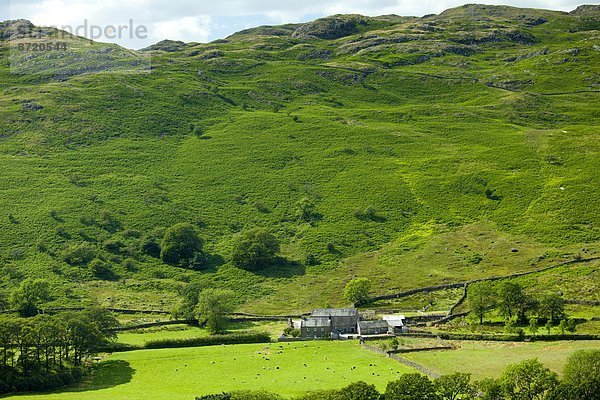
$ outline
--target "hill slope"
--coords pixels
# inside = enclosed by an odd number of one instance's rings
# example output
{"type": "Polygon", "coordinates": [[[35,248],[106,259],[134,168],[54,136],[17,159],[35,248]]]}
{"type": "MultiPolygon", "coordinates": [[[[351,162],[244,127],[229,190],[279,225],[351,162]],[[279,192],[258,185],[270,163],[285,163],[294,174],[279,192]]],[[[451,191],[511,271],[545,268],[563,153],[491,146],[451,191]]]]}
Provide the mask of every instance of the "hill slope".
{"type": "Polygon", "coordinates": [[[572,13],[490,6],[468,5],[425,18],[334,16],[306,24],[251,29],[209,44],[160,43],[140,53],[69,36],[69,50],[46,58],[19,53],[20,35],[14,35],[14,22],[0,24],[2,62],[0,66],[0,183],[0,250],[1,286],[6,292],[26,276],[44,276],[52,281],[57,305],[96,301],[110,305],[172,308],[175,289],[193,280],[237,290],[244,310],[276,313],[304,311],[315,306],[344,303],[341,290],[354,275],[372,277],[378,293],[524,270],[599,250],[598,105],[600,86],[599,14],[597,7],[581,7],[572,13]],[[142,251],[144,244],[161,238],[161,229],[179,222],[192,222],[206,240],[211,263],[203,272],[170,267],[142,251]],[[232,240],[238,232],[258,226],[272,230],[283,244],[283,254],[290,262],[253,275],[229,264],[232,240]],[[311,222],[298,219],[299,202],[308,200],[317,210],[311,222]],[[113,269],[108,281],[96,278],[92,265],[113,269]],[[85,256],[73,263],[71,255],[85,256]],[[151,71],[143,66],[151,59],[151,71]]]}

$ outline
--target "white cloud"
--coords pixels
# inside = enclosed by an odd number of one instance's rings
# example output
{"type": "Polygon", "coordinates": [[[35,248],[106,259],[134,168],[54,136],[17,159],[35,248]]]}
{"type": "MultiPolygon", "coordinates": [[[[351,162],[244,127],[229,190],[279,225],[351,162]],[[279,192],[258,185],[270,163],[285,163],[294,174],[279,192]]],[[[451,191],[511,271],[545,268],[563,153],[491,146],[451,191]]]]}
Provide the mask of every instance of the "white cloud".
{"type": "Polygon", "coordinates": [[[192,17],[185,17],[177,19],[153,23],[151,31],[154,41],[159,41],[164,39],[179,40],[187,42],[205,42],[209,41],[212,23],[212,17],[205,15],[192,17]]]}

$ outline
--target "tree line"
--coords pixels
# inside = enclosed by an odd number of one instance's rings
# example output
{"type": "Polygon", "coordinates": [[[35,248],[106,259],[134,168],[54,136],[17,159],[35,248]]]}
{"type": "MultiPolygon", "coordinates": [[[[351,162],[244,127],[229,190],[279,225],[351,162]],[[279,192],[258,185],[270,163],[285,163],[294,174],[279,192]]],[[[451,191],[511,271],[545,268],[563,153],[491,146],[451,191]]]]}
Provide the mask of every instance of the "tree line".
{"type": "MultiPolygon", "coordinates": [[[[472,382],[470,374],[458,373],[442,376],[434,380],[418,373],[404,374],[399,379],[389,382],[384,392],[380,393],[375,386],[362,382],[353,383],[339,390],[324,390],[312,392],[295,398],[295,400],[473,400],[477,399],[486,400],[600,400],[600,350],[580,350],[570,356],[563,370],[561,381],[557,374],[546,367],[536,359],[526,360],[507,367],[499,379],[486,378],[478,382],[472,382]]],[[[240,391],[197,397],[197,400],[282,400],[282,396],[264,391],[240,391]]]]}
{"type": "Polygon", "coordinates": [[[518,283],[506,281],[496,285],[490,282],[480,282],[472,284],[468,287],[467,298],[471,312],[477,319],[479,324],[483,324],[485,318],[495,312],[507,322],[507,326],[514,325],[524,325],[529,324],[530,331],[534,334],[538,331],[540,322],[545,322],[548,331],[555,325],[559,325],[563,331],[575,331],[575,321],[568,319],[565,310],[565,300],[557,293],[550,293],[538,295],[528,294],[518,283]]]}
{"type": "Polygon", "coordinates": [[[25,318],[8,315],[0,316],[0,393],[49,389],[72,383],[81,377],[90,359],[116,335],[112,331],[119,323],[112,314],[106,310],[96,307],[77,312],[67,312],[55,315],[40,314],[33,317],[25,318]]]}

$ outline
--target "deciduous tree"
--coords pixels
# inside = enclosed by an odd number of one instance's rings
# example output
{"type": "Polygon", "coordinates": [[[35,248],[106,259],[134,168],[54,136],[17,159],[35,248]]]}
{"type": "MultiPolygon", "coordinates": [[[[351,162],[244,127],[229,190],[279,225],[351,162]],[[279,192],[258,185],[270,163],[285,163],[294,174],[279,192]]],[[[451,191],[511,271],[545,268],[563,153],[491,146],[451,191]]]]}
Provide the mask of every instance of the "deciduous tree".
{"type": "Polygon", "coordinates": [[[542,400],[549,393],[557,387],[559,383],[557,374],[546,367],[535,358],[530,360],[526,360],[520,363],[508,366],[505,370],[501,378],[501,382],[505,396],[509,400],[542,400]]]}
{"type": "Polygon", "coordinates": [[[274,235],[263,229],[252,229],[241,234],[236,238],[233,249],[232,260],[235,265],[246,270],[255,270],[266,267],[276,262],[280,247],[278,242],[274,235]]]}
{"type": "Polygon", "coordinates": [[[227,315],[235,310],[235,296],[234,291],[210,288],[201,292],[198,299],[198,304],[196,308],[196,316],[200,323],[205,323],[208,330],[212,333],[219,333],[224,332],[228,322],[227,315]]]}
{"type": "Polygon", "coordinates": [[[480,283],[475,283],[469,286],[467,296],[468,302],[472,311],[479,320],[479,323],[482,324],[485,317],[496,305],[496,294],[492,285],[487,282],[478,282],[480,283]]]}
{"type": "Polygon", "coordinates": [[[345,296],[347,300],[354,304],[358,304],[359,305],[367,303],[370,297],[371,283],[369,279],[365,278],[355,278],[348,283],[345,288],[345,296]]]}
{"type": "Polygon", "coordinates": [[[44,302],[50,300],[49,282],[47,280],[39,279],[27,279],[21,283],[20,286],[11,293],[11,305],[16,309],[22,317],[27,317],[37,315],[39,305],[44,302]]]}
{"type": "Polygon", "coordinates": [[[197,252],[201,252],[203,247],[203,242],[196,232],[192,225],[185,223],[181,223],[175,225],[167,230],[161,244],[161,259],[168,264],[177,264],[189,262],[197,252]]]}

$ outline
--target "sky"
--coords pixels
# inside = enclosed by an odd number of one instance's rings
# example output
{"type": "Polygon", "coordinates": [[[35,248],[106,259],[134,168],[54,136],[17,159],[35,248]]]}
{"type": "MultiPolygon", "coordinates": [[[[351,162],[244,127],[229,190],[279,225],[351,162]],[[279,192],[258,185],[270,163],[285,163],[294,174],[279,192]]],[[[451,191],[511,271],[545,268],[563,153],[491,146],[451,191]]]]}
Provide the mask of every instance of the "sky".
{"type": "MultiPolygon", "coordinates": [[[[207,42],[225,37],[237,31],[261,25],[273,25],[296,22],[304,22],[328,15],[343,13],[355,13],[372,16],[390,14],[406,16],[420,16],[443,11],[476,0],[296,0],[292,1],[276,0],[105,0],[98,1],[81,0],[0,0],[0,21],[11,19],[28,19],[36,25],[63,28],[73,33],[103,42],[114,42],[129,48],[142,48],[165,39],[193,42],[207,42]]],[[[502,4],[520,7],[542,8],[565,11],[571,11],[581,4],[586,4],[585,0],[487,0],[484,4],[502,4]]]]}

